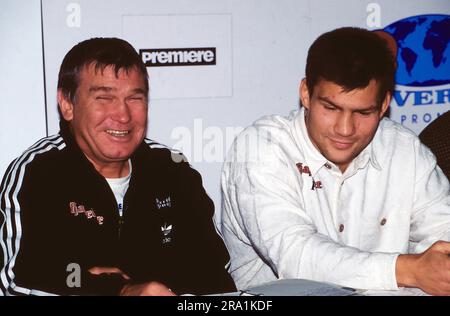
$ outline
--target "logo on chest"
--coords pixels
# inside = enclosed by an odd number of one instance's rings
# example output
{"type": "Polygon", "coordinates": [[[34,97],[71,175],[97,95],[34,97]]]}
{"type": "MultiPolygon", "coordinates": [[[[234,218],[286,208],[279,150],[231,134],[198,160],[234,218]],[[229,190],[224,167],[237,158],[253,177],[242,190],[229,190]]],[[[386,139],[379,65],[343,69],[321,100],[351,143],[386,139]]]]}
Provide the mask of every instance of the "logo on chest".
{"type": "Polygon", "coordinates": [[[155,200],[157,209],[166,208],[170,208],[172,206],[171,197],[169,196],[160,200],[161,199],[156,198],[155,200]]]}
{"type": "Polygon", "coordinates": [[[303,165],[303,163],[298,162],[300,163],[296,163],[297,170],[299,171],[300,175],[306,174],[307,175],[312,178],[312,181],[311,190],[322,189],[322,182],[320,181],[315,181],[310,169],[309,166],[305,165],[303,165]]]}
{"type": "Polygon", "coordinates": [[[166,223],[165,222],[163,226],[161,226],[161,231],[163,236],[162,240],[162,244],[172,243],[172,225],[169,225],[166,223]]]}
{"type": "Polygon", "coordinates": [[[104,216],[97,216],[95,212],[92,208],[88,210],[86,210],[85,206],[81,204],[77,204],[76,202],[71,202],[69,203],[70,213],[74,215],[74,216],[78,216],[80,214],[84,214],[84,216],[88,219],[92,219],[97,221],[98,225],[103,225],[104,220],[104,216]]]}
{"type": "Polygon", "coordinates": [[[304,174],[306,174],[310,176],[311,177],[312,175],[309,167],[305,165],[304,167],[302,162],[301,164],[300,162],[295,164],[297,165],[296,166],[298,170],[301,175],[304,174]]]}

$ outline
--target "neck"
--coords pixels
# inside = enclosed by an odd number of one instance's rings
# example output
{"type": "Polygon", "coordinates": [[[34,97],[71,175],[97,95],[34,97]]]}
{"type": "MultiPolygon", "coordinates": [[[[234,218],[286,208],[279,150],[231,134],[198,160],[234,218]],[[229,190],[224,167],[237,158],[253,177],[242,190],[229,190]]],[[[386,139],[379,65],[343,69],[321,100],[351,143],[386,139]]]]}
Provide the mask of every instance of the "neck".
{"type": "Polygon", "coordinates": [[[347,169],[349,165],[349,163],[345,163],[347,164],[339,164],[338,167],[342,173],[343,175],[347,169]]]}
{"type": "Polygon", "coordinates": [[[95,168],[103,177],[108,178],[120,178],[125,177],[129,174],[130,170],[128,159],[123,161],[113,162],[112,162],[105,164],[98,164],[93,161],[86,156],[89,161],[93,164],[95,168]]]}

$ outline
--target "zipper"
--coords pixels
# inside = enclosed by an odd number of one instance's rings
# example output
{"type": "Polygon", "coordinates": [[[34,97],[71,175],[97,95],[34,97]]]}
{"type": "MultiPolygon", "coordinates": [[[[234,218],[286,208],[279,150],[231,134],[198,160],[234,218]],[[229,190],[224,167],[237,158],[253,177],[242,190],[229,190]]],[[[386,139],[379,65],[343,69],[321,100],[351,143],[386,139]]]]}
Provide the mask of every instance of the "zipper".
{"type": "Polygon", "coordinates": [[[122,227],[124,223],[124,219],[123,216],[119,216],[119,222],[118,220],[119,225],[118,232],[118,238],[120,241],[121,237],[121,233],[122,227]]]}
{"type": "Polygon", "coordinates": [[[118,225],[119,223],[118,234],[118,238],[120,241],[121,237],[122,228],[125,222],[124,215],[128,207],[125,203],[125,199],[124,197],[123,204],[124,204],[122,210],[122,214],[119,213],[119,218],[118,225]]]}

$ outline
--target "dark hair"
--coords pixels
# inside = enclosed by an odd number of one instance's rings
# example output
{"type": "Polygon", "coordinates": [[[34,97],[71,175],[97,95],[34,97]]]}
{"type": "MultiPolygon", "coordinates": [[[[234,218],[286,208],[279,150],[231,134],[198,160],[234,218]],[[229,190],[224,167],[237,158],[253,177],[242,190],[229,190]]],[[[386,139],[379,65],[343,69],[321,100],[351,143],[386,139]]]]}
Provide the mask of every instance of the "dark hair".
{"type": "Polygon", "coordinates": [[[306,82],[309,94],[312,95],[315,85],[321,80],[330,81],[342,87],[347,92],[359,88],[367,87],[371,80],[375,79],[379,85],[377,100],[380,106],[388,92],[393,94],[395,83],[395,60],[386,40],[374,33],[364,29],[352,27],[344,27],[326,33],[317,38],[310,48],[308,54],[306,68],[306,82]]]}
{"type": "Polygon", "coordinates": [[[65,98],[74,102],[76,91],[79,85],[79,75],[82,68],[94,63],[96,71],[102,71],[109,66],[113,66],[117,76],[120,69],[124,69],[127,71],[131,69],[137,69],[142,75],[144,79],[146,92],[147,94],[149,89],[148,84],[148,74],[145,66],[141,58],[134,48],[129,43],[124,40],[116,38],[92,38],[81,42],[74,46],[66,55],[63,60],[59,71],[57,88],[61,90],[65,98]]]}

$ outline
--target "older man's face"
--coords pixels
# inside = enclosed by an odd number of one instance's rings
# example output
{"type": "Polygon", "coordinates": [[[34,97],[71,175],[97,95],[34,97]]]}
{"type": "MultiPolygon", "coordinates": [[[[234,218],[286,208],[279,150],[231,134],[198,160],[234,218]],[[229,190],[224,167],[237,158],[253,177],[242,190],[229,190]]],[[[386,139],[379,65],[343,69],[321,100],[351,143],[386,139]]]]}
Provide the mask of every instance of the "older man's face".
{"type": "Polygon", "coordinates": [[[137,148],[142,141],[146,134],[148,103],[144,80],[146,80],[139,71],[135,69],[125,70],[121,69],[116,77],[113,67],[108,66],[102,71],[96,71],[94,65],[89,65],[80,72],[79,81],[79,86],[76,92],[75,102],[72,106],[72,113],[64,114],[65,119],[70,121],[75,139],[82,150],[91,162],[99,169],[104,168],[108,164],[127,160],[137,148]]]}

